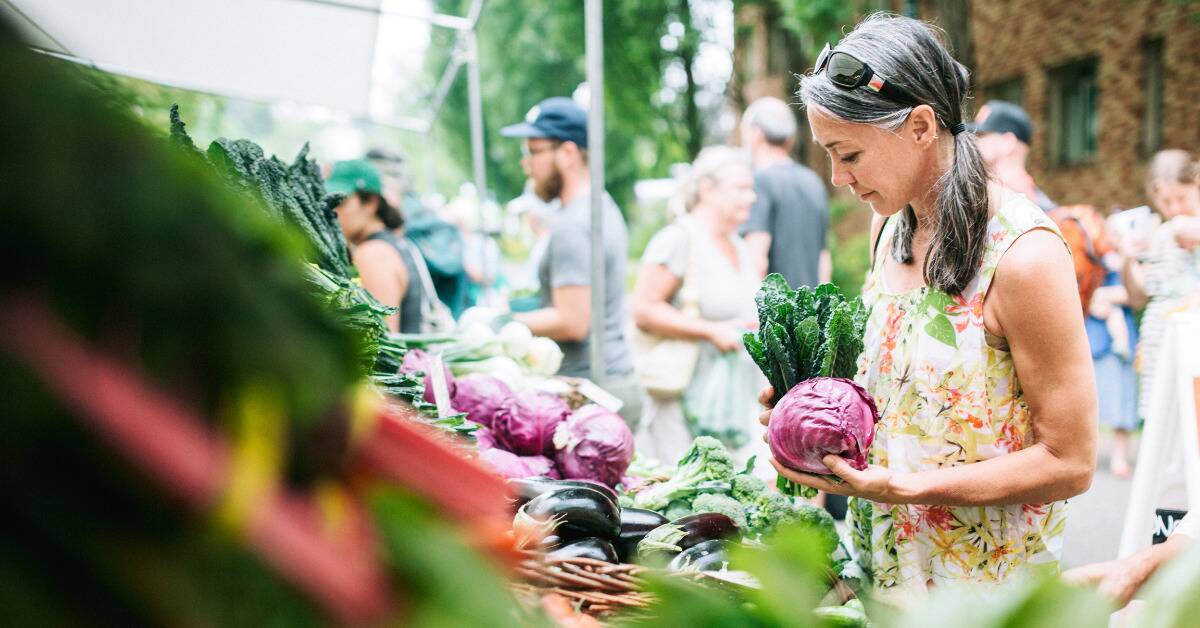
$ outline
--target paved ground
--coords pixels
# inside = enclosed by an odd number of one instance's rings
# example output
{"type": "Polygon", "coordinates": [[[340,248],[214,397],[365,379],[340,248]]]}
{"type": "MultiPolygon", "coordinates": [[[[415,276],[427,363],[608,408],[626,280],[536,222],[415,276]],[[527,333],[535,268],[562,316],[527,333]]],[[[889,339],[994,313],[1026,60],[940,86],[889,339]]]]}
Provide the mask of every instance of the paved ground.
{"type": "MultiPolygon", "coordinates": [[[[1118,478],[1108,473],[1109,453],[1111,446],[1111,433],[1102,431],[1100,435],[1100,454],[1096,475],[1089,491],[1071,501],[1064,548],[1063,565],[1067,568],[1116,558],[1131,485],[1131,480],[1118,478]]],[[[1134,452],[1138,445],[1135,439],[1134,452]]]]}

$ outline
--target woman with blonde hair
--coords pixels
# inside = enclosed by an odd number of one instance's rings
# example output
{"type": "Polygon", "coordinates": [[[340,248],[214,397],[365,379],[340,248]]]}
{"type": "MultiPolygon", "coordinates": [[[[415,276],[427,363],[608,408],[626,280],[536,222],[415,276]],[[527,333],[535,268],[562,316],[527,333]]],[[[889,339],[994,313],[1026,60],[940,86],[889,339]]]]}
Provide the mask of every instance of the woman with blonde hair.
{"type": "Polygon", "coordinates": [[[755,393],[762,384],[761,376],[741,346],[741,334],[755,325],[754,295],[758,283],[755,269],[738,231],[755,199],[752,168],[747,154],[729,147],[720,146],[703,149],[686,175],[682,193],[684,214],[655,234],[643,255],[632,302],[633,320],[639,331],[658,338],[692,340],[700,345],[691,382],[680,398],[647,398],[637,433],[637,451],[663,462],[674,462],[686,449],[694,436],[705,434],[718,437],[734,448],[761,449],[761,442],[750,435],[756,413],[755,393]]]}

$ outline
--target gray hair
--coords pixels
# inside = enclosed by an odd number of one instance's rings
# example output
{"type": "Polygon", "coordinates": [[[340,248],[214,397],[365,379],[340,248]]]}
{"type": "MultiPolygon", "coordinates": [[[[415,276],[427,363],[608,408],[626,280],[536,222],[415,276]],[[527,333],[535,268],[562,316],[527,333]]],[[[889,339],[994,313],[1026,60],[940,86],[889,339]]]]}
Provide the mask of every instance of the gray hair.
{"type": "Polygon", "coordinates": [[[748,168],[752,168],[750,157],[745,151],[726,146],[712,146],[702,149],[692,164],[684,180],[683,190],[685,208],[689,212],[698,204],[701,181],[709,181],[713,183],[718,183],[728,171],[730,167],[740,165],[748,168]]]}
{"type": "MultiPolygon", "coordinates": [[[[936,27],[911,18],[878,12],[866,18],[835,47],[864,62],[881,75],[933,109],[940,127],[947,132],[950,127],[964,122],[969,82],[968,70],[951,56],[936,27]]],[[[987,170],[972,135],[961,131],[955,136],[953,164],[938,182],[934,218],[937,222],[922,270],[926,283],[949,294],[960,294],[977,274],[983,259],[988,220],[987,170]]],[[[868,124],[892,131],[900,129],[914,108],[897,103],[865,88],[847,90],[834,85],[825,73],[811,74],[802,77],[798,95],[805,106],[815,106],[838,119],[854,123],[868,124]]],[[[918,221],[911,204],[901,214],[891,249],[892,257],[903,264],[913,262],[912,242],[918,221]]]]}
{"type": "Polygon", "coordinates": [[[772,97],[763,97],[754,101],[744,112],[742,124],[747,128],[756,128],[760,130],[768,143],[777,146],[784,146],[795,137],[797,130],[797,125],[794,113],[790,107],[780,99],[772,97]]]}

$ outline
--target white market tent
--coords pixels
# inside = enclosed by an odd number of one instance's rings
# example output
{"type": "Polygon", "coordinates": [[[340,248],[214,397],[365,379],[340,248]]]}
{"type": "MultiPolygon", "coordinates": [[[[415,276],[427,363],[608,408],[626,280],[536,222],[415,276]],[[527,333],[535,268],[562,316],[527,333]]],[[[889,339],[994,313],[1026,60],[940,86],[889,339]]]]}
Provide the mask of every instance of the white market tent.
{"type": "MultiPolygon", "coordinates": [[[[0,17],[18,25],[36,50],[105,71],[186,89],[260,102],[289,102],[320,106],[359,118],[429,136],[446,97],[462,66],[467,65],[474,182],[482,197],[486,194],[482,113],[475,29],[485,0],[474,0],[466,17],[438,14],[380,0],[0,0],[0,17]],[[371,115],[372,72],[380,19],[384,14],[415,18],[458,32],[456,50],[421,116],[380,118],[371,115]]],[[[604,294],[601,198],[604,186],[592,186],[592,330],[603,329],[604,294]]],[[[586,0],[588,79],[592,94],[603,94],[601,0],[586,0]]],[[[589,147],[592,181],[603,181],[604,98],[593,98],[589,118],[589,147]]],[[[601,381],[604,372],[600,334],[591,335],[592,375],[601,381]]]]}

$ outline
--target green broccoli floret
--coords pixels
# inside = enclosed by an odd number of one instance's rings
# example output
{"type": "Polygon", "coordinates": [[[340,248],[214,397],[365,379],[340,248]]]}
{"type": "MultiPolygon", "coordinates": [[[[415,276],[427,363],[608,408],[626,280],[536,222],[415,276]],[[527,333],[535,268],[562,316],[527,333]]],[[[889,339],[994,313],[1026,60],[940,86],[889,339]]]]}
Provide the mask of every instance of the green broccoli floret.
{"type": "Polygon", "coordinates": [[[798,504],[790,497],[774,492],[762,494],[756,503],[748,522],[751,530],[766,535],[770,534],[780,527],[795,525],[807,527],[819,537],[824,555],[830,555],[838,548],[839,540],[835,520],[825,509],[808,504],[798,504]]]}
{"type": "Polygon", "coordinates": [[[712,493],[699,495],[692,503],[692,512],[697,513],[716,513],[728,516],[739,529],[744,529],[747,524],[745,507],[737,500],[727,495],[712,493]]]}
{"type": "Polygon", "coordinates": [[[637,494],[635,501],[635,507],[653,510],[662,510],[673,500],[681,498],[689,498],[695,494],[700,483],[708,481],[728,481],[732,479],[734,472],[732,459],[728,451],[720,441],[712,437],[702,436],[695,439],[692,445],[679,462],[672,476],[666,481],[648,486],[637,494]]]}
{"type": "Polygon", "coordinates": [[[837,550],[839,543],[839,537],[836,527],[836,523],[832,515],[823,508],[809,504],[801,504],[796,507],[796,517],[788,525],[794,524],[807,527],[815,533],[820,540],[824,555],[831,555],[837,550]]]}
{"type": "Polygon", "coordinates": [[[792,521],[796,516],[793,499],[780,493],[763,491],[754,502],[748,524],[752,531],[765,535],[771,533],[777,525],[792,521]]]}
{"type": "Polygon", "coordinates": [[[731,486],[731,496],[735,499],[744,504],[749,505],[755,503],[762,493],[766,492],[766,484],[760,479],[754,476],[746,474],[739,474],[732,479],[731,486]]]}

